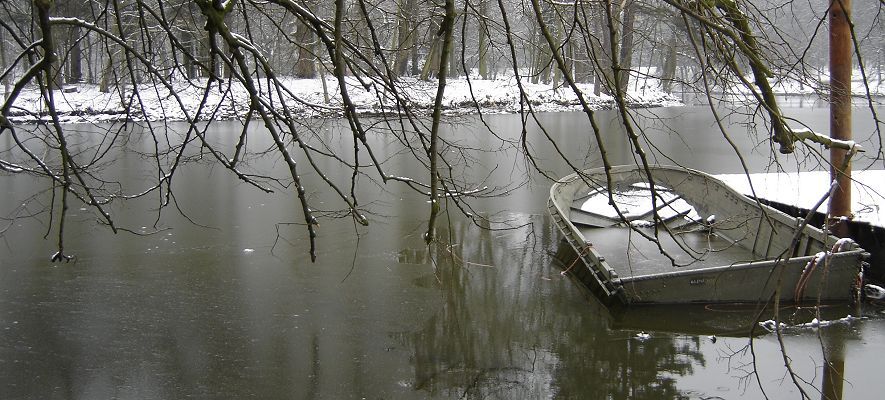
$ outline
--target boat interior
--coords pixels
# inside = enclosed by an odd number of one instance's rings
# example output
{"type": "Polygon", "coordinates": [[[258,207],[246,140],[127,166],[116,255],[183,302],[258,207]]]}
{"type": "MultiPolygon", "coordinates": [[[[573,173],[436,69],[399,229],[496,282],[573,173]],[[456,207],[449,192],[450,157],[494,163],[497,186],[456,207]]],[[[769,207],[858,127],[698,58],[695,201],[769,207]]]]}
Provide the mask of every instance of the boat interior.
{"type": "Polygon", "coordinates": [[[604,248],[609,266],[622,277],[640,276],[680,270],[707,268],[713,265],[727,265],[757,261],[765,258],[766,254],[759,254],[744,246],[741,236],[746,234],[747,229],[734,229],[735,226],[745,226],[747,221],[720,221],[716,215],[705,215],[679,194],[667,187],[656,184],[653,191],[645,181],[626,185],[609,196],[608,191],[600,187],[591,188],[584,193],[577,193],[570,208],[570,219],[584,237],[586,242],[598,248],[604,248]],[[612,200],[617,208],[611,205],[612,200]]]}

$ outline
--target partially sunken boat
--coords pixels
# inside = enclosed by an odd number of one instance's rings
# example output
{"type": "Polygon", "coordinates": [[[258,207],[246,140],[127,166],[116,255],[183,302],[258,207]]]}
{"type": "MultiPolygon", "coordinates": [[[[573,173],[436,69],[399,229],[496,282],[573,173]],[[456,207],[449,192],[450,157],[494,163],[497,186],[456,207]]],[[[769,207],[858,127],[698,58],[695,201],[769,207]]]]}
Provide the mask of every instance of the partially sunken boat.
{"type": "Polygon", "coordinates": [[[552,186],[548,203],[550,214],[574,254],[565,260],[565,267],[607,304],[749,303],[772,300],[775,293],[783,303],[817,302],[846,302],[856,297],[860,273],[867,253],[848,238],[840,240],[814,227],[745,196],[708,174],[691,169],[661,166],[646,169],[634,166],[617,166],[610,171],[611,188],[603,169],[593,169],[567,176],[552,186]]]}

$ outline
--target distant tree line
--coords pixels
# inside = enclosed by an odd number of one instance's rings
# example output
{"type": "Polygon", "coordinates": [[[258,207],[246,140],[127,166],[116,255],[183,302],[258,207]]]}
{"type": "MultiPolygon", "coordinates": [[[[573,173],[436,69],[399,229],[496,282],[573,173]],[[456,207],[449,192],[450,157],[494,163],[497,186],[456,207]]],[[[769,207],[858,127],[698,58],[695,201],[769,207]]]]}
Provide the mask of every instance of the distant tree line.
{"type": "MultiPolygon", "coordinates": [[[[455,0],[455,14],[448,69],[452,75],[470,74],[480,79],[492,79],[516,66],[534,82],[562,83],[562,78],[542,33],[541,23],[553,38],[566,66],[578,82],[599,82],[597,92],[610,92],[612,50],[620,63],[622,89],[628,89],[631,72],[661,79],[666,92],[672,90],[674,82],[696,83],[699,66],[691,48],[681,11],[670,3],[692,5],[692,1],[624,0],[611,2],[582,0],[562,1],[542,0],[534,10],[530,0],[455,0]]],[[[333,20],[336,7],[341,3],[341,33],[357,51],[372,56],[361,62],[385,60],[392,75],[431,79],[438,73],[444,4],[443,0],[347,0],[342,2],[309,0],[235,1],[207,1],[211,4],[232,4],[232,10],[224,15],[230,31],[242,33],[259,48],[269,66],[279,75],[309,78],[332,73],[332,63],[318,35],[315,18],[327,24],[333,20]]],[[[214,49],[199,0],[51,0],[51,16],[81,19],[125,40],[170,78],[191,79],[230,75],[231,66],[212,57],[214,51],[224,53],[224,46],[214,49]]],[[[808,1],[743,2],[747,12],[759,21],[769,45],[764,50],[774,70],[805,82],[826,70],[826,6],[808,1]]],[[[145,82],[148,72],[105,36],[91,34],[76,24],[59,24],[53,33],[58,54],[52,81],[55,85],[82,82],[100,85],[103,92],[130,80],[145,82]],[[124,72],[131,62],[132,74],[124,72]]],[[[36,15],[32,0],[5,0],[0,4],[2,57],[0,64],[5,70],[40,33],[35,24],[36,15]]],[[[881,4],[863,1],[855,6],[855,31],[870,71],[880,77],[885,60],[885,30],[881,21],[881,4]]],[[[16,63],[21,67],[4,73],[3,80],[7,87],[26,71],[27,63],[16,63]]],[[[248,57],[246,62],[253,66],[256,61],[248,57]]]]}

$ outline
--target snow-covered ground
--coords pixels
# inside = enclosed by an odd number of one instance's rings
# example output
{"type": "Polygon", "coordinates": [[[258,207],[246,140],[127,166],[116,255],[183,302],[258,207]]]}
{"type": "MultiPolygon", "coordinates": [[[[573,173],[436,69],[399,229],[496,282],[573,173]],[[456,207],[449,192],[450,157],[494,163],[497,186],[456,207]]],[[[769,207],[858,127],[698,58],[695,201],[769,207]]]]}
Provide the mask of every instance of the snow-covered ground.
{"type": "MultiPolygon", "coordinates": [[[[68,85],[64,91],[55,91],[55,104],[63,122],[97,122],[121,120],[127,118],[134,120],[185,120],[187,116],[193,117],[204,95],[205,81],[175,83],[173,92],[178,96],[173,96],[167,88],[144,85],[139,86],[138,97],[132,96],[132,91],[101,93],[96,85],[68,85]],[[131,104],[131,113],[127,115],[125,104],[131,104]]],[[[504,77],[495,80],[463,79],[450,79],[446,87],[443,105],[445,112],[452,114],[475,113],[478,106],[483,112],[500,113],[520,112],[520,93],[515,78],[504,77]]],[[[325,88],[321,79],[305,79],[283,78],[282,83],[291,95],[286,95],[286,104],[295,117],[320,117],[341,115],[343,109],[337,80],[327,77],[325,88]]],[[[522,85],[528,102],[535,111],[581,111],[581,106],[575,93],[567,87],[554,87],[549,84],[534,84],[524,79],[522,85]]],[[[215,110],[215,119],[228,119],[245,115],[249,104],[248,93],[240,83],[213,85],[207,97],[203,117],[215,110]]],[[[379,91],[376,85],[364,85],[355,79],[348,78],[348,91],[358,113],[369,114],[396,112],[396,105],[389,92],[379,91]]],[[[432,109],[438,83],[403,77],[398,83],[397,91],[411,108],[419,111],[432,109]]],[[[28,88],[16,100],[10,119],[15,122],[31,122],[40,117],[45,117],[45,107],[36,88],[28,88]]],[[[669,106],[681,104],[676,98],[658,89],[629,90],[628,99],[631,105],[637,107],[669,106]]],[[[608,95],[593,95],[593,84],[580,84],[580,88],[589,106],[596,110],[614,107],[614,100],[608,95]]],[[[278,96],[268,94],[266,80],[256,80],[254,84],[262,90],[262,98],[279,103],[278,96]]]]}
{"type": "MultiPolygon", "coordinates": [[[[804,82],[791,78],[781,79],[776,76],[769,80],[774,94],[785,95],[803,95],[826,94],[829,90],[828,86],[830,78],[826,71],[819,71],[807,77],[804,82]]],[[[885,77],[876,70],[866,70],[866,85],[860,70],[856,69],[852,72],[852,93],[856,96],[864,96],[868,94],[872,96],[885,96],[885,77]]],[[[661,81],[655,77],[663,75],[657,67],[643,67],[631,74],[629,89],[637,90],[642,87],[649,88],[659,87],[661,81]]],[[[716,85],[710,89],[714,92],[721,92],[726,91],[733,94],[751,94],[750,89],[742,85],[737,85],[726,88],[716,85]]],[[[754,82],[753,76],[745,76],[746,82],[754,82]]],[[[698,88],[702,88],[702,83],[697,82],[698,88]]],[[[677,89],[680,84],[674,84],[677,89]]],[[[688,81],[697,81],[689,78],[688,81]]]]}
{"type": "MultiPolygon", "coordinates": [[[[758,196],[765,199],[806,209],[811,209],[829,191],[830,181],[829,172],[825,171],[795,173],[758,173],[749,175],[758,196]]],[[[854,181],[852,187],[852,209],[855,216],[855,220],[862,221],[881,227],[885,227],[885,170],[853,171],[852,176],[854,181]]],[[[743,194],[751,194],[750,185],[745,174],[724,174],[716,176],[743,194]]],[[[826,212],[828,203],[824,202],[818,211],[826,212]]]]}
{"type": "MultiPolygon", "coordinates": [[[[180,80],[172,84],[172,91],[161,85],[143,84],[138,86],[139,97],[134,97],[130,86],[126,86],[122,92],[101,93],[96,85],[81,84],[65,86],[66,91],[55,91],[56,105],[63,122],[97,122],[125,120],[182,120],[194,116],[205,92],[206,80],[186,81],[180,80]]],[[[460,78],[448,80],[443,103],[444,112],[451,114],[476,113],[478,109],[488,113],[515,113],[521,111],[519,86],[511,73],[489,80],[480,79],[476,73],[472,79],[460,78]]],[[[328,75],[324,83],[322,78],[308,79],[281,78],[289,112],[296,117],[325,117],[342,115],[343,109],[337,80],[328,75]]],[[[521,83],[527,101],[535,111],[569,112],[582,110],[575,92],[561,82],[557,85],[532,83],[524,77],[521,83]]],[[[641,68],[632,74],[628,88],[628,103],[635,107],[675,106],[681,104],[677,98],[664,92],[656,68],[641,68]]],[[[245,115],[249,102],[247,91],[239,82],[233,81],[212,85],[201,119],[208,118],[207,113],[212,112],[215,119],[229,119],[245,115]]],[[[391,94],[368,81],[349,77],[347,81],[348,93],[359,114],[396,113],[396,104],[391,94]]],[[[426,111],[432,110],[438,82],[405,77],[397,81],[396,92],[413,110],[426,111]]],[[[14,122],[30,122],[46,116],[45,107],[35,86],[24,89],[14,104],[10,119],[14,122]]],[[[820,75],[822,83],[815,87],[792,80],[772,80],[773,88],[777,94],[812,94],[825,90],[826,76],[820,75]]],[[[858,96],[885,96],[885,82],[876,74],[868,75],[869,85],[862,85],[859,71],[855,71],[853,91],[858,96]]],[[[606,95],[594,95],[594,84],[577,84],[586,101],[592,109],[605,109],[614,107],[613,97],[606,95]]],[[[266,80],[254,80],[263,98],[279,107],[280,103],[275,91],[271,95],[266,80]]],[[[748,95],[747,88],[732,88],[727,91],[733,95],[748,95]]]]}
{"type": "MultiPolygon", "coordinates": [[[[829,75],[820,74],[817,79],[822,83],[817,87],[801,83],[794,80],[772,80],[772,89],[778,94],[813,94],[828,91],[829,75]]],[[[882,79],[881,75],[873,74],[867,76],[868,80],[867,84],[865,85],[859,70],[855,70],[852,75],[852,93],[856,96],[866,96],[868,91],[871,96],[885,96],[885,80],[882,79]]]]}

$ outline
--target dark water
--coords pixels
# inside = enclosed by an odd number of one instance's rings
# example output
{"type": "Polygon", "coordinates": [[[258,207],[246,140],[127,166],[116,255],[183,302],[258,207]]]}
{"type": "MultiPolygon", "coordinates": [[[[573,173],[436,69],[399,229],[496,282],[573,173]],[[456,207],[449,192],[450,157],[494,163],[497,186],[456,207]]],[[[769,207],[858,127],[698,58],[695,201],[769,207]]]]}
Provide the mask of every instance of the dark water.
{"type": "MultiPolygon", "coordinates": [[[[93,211],[74,208],[66,246],[77,255],[76,263],[49,263],[53,239],[45,239],[47,195],[38,195],[22,215],[35,214],[12,221],[0,244],[0,399],[195,398],[578,398],[585,399],[762,398],[759,381],[770,398],[797,398],[800,393],[785,376],[782,350],[773,334],[747,339],[747,310],[723,307],[634,310],[625,314],[609,312],[561,272],[563,266],[553,259],[560,239],[543,211],[549,182],[539,174],[527,172],[529,163],[508,144],[487,135],[474,116],[453,125],[448,137],[462,144],[496,151],[478,152],[473,159],[459,160],[452,152],[455,173],[491,186],[517,182],[508,196],[474,202],[478,213],[506,222],[507,230],[479,229],[453,209],[440,225],[440,242],[428,247],[422,240],[428,208],[426,200],[400,184],[375,185],[366,176],[359,194],[371,212],[371,226],[358,228],[350,219],[323,219],[319,231],[319,261],[310,264],[305,228],[284,223],[303,221],[295,196],[286,190],[269,195],[234,179],[228,172],[197,161],[181,171],[175,184],[177,204],[196,225],[167,208],[155,228],[157,196],[149,197],[110,210],[120,224],[141,232],[161,231],[150,236],[114,235],[94,223],[93,211]],[[646,341],[636,337],[641,330],[651,335],[646,341]]],[[[885,354],[885,323],[870,309],[871,318],[821,330],[795,329],[783,337],[789,358],[813,398],[821,386],[822,340],[845,355],[845,399],[877,398],[885,383],[880,378],[881,354],[885,354]]],[[[716,173],[739,172],[740,164],[699,108],[650,110],[683,135],[664,130],[650,131],[648,137],[674,162],[716,173]]],[[[566,156],[583,167],[600,165],[586,122],[578,114],[546,114],[540,116],[566,156]]],[[[45,186],[27,177],[1,176],[0,212],[7,215],[45,186]]],[[[733,116],[734,134],[754,172],[775,164],[764,140],[739,128],[744,118],[733,116]]],[[[557,177],[568,170],[543,135],[530,125],[531,152],[543,171],[557,177]]],[[[150,175],[142,157],[132,151],[121,153],[115,172],[126,182],[145,183],[150,175]]],[[[631,162],[633,153],[614,126],[604,121],[611,157],[616,163],[631,162]]],[[[506,140],[520,136],[518,116],[491,116],[486,119],[506,140]]],[[[318,177],[308,174],[306,186],[317,209],[340,208],[319,186],[318,177]]],[[[245,169],[285,176],[283,163],[271,157],[253,159],[245,169]]],[[[333,122],[318,134],[346,149],[353,145],[333,122]]],[[[816,168],[817,162],[802,155],[780,160],[786,168],[816,168]]],[[[407,175],[415,164],[395,158],[386,165],[392,174],[407,175]]],[[[385,158],[400,150],[393,138],[379,137],[377,147],[385,158]]],[[[820,109],[792,109],[812,125],[826,113],[820,109]]],[[[232,122],[211,132],[225,141],[240,131],[232,122]]],[[[810,319],[803,311],[784,309],[784,318],[810,319]]],[[[268,146],[263,134],[250,143],[256,150],[268,146]]],[[[829,310],[838,317],[852,311],[841,308],[829,310]]],[[[131,148],[148,150],[139,140],[131,141],[131,148]]],[[[332,179],[348,179],[343,171],[332,179]]]]}

